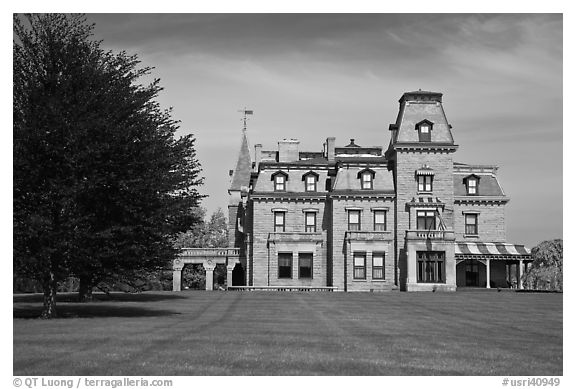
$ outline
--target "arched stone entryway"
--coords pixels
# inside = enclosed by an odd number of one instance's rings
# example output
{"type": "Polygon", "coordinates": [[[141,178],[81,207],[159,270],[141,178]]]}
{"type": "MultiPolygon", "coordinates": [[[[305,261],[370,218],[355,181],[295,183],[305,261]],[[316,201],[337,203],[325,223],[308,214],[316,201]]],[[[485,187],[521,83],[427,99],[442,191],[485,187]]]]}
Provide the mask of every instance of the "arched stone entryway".
{"type": "Polygon", "coordinates": [[[233,286],[233,271],[236,265],[240,264],[239,257],[239,248],[184,248],[173,262],[173,291],[181,291],[182,287],[182,270],[186,264],[202,264],[206,273],[206,290],[213,290],[213,279],[214,270],[217,264],[222,264],[226,265],[227,271],[227,286],[233,286]]]}

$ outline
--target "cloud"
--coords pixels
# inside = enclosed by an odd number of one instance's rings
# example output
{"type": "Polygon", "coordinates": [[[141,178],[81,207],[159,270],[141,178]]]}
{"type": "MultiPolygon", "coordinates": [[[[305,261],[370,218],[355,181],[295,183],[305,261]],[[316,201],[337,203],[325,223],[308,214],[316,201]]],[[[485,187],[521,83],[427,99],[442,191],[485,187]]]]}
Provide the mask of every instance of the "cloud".
{"type": "Polygon", "coordinates": [[[396,119],[399,97],[404,91],[419,89],[444,91],[444,106],[461,148],[455,156],[457,161],[501,164],[502,184],[510,194],[522,198],[509,203],[507,224],[509,231],[520,231],[519,223],[526,223],[518,215],[531,214],[534,203],[548,210],[517,242],[536,243],[544,231],[562,232],[561,219],[562,205],[557,198],[562,189],[562,14],[303,14],[94,14],[87,17],[96,23],[95,35],[108,48],[137,53],[145,65],[155,66],[154,76],[160,77],[165,88],[159,99],[163,106],[174,106],[174,116],[182,121],[182,133],[193,132],[197,138],[206,177],[207,206],[211,209],[226,205],[227,173],[234,165],[240,137],[239,109],[246,106],[255,110],[248,132],[251,143],[263,143],[265,148],[274,148],[277,140],[286,136],[299,138],[304,149],[320,150],[326,136],[336,136],[339,145],[354,137],[360,145],[388,145],[387,125],[396,119]],[[532,192],[524,176],[531,173],[548,176],[547,191],[532,192]]]}

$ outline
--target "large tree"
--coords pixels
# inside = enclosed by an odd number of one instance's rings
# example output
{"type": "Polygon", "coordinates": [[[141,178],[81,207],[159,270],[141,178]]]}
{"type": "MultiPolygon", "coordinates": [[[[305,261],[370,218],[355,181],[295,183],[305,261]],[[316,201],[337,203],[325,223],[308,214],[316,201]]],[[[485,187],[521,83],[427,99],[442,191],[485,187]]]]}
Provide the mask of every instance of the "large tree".
{"type": "Polygon", "coordinates": [[[554,240],[544,241],[539,244],[531,250],[531,255],[534,260],[530,269],[523,277],[524,286],[528,289],[539,290],[563,291],[563,239],[554,239],[554,240]]]}
{"type": "Polygon", "coordinates": [[[81,295],[89,295],[94,285],[102,279],[143,270],[162,268],[174,255],[173,236],[189,229],[199,220],[191,210],[197,206],[201,197],[196,188],[202,183],[192,135],[175,138],[179,123],[171,119],[171,110],[162,110],[156,100],[161,89],[158,78],[144,86],[140,80],[150,75],[152,68],[140,66],[136,56],[106,51],[92,37],[93,26],[81,15],[44,14],[36,15],[14,16],[13,65],[14,177],[14,268],[19,274],[36,279],[42,283],[45,296],[43,318],[56,316],[56,283],[68,276],[80,277],[81,295]]]}

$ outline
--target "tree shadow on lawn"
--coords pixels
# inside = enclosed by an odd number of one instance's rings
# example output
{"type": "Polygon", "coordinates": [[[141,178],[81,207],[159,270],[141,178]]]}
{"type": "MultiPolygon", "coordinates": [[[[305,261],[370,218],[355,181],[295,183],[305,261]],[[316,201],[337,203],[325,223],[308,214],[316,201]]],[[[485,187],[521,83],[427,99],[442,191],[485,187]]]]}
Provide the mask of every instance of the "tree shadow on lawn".
{"type": "MultiPolygon", "coordinates": [[[[93,318],[122,317],[126,318],[133,317],[152,317],[178,315],[182,313],[169,310],[159,310],[130,306],[116,306],[86,303],[82,304],[78,303],[69,303],[65,304],[57,305],[58,318],[64,319],[69,318],[93,318]]],[[[42,310],[42,305],[25,305],[13,308],[13,318],[18,319],[36,319],[40,317],[42,310]]]]}
{"type": "MultiPolygon", "coordinates": [[[[186,299],[190,297],[182,295],[172,294],[168,292],[147,293],[149,292],[137,293],[113,292],[108,294],[100,293],[93,293],[93,302],[105,301],[132,302],[153,302],[167,300],[186,299]]],[[[43,303],[43,294],[39,293],[35,293],[33,294],[22,294],[13,296],[13,303],[43,303]]],[[[57,303],[78,303],[78,293],[58,293],[56,297],[57,303]]],[[[89,302],[85,304],[90,304],[89,302]]]]}

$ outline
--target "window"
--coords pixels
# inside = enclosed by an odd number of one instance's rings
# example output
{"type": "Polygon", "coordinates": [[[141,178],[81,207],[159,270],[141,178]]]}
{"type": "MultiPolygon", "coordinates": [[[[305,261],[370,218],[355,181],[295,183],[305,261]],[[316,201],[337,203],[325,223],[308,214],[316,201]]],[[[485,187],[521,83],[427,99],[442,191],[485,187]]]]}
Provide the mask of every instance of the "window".
{"type": "Polygon", "coordinates": [[[298,255],[299,267],[299,278],[312,278],[313,272],[313,254],[311,253],[299,253],[298,255]]]}
{"type": "Polygon", "coordinates": [[[431,133],[433,125],[434,124],[428,121],[427,119],[416,124],[416,129],[418,130],[419,140],[421,142],[431,142],[431,133]]]}
{"type": "Polygon", "coordinates": [[[478,214],[465,214],[465,235],[478,235],[478,214]]]}
{"type": "Polygon", "coordinates": [[[285,230],[285,213],[287,212],[281,211],[277,211],[275,212],[274,213],[274,231],[277,232],[284,232],[285,230]]]}
{"type": "Polygon", "coordinates": [[[417,251],[417,282],[422,283],[432,282],[435,283],[441,283],[445,282],[445,263],[444,259],[445,255],[444,252],[426,251],[417,251]]]}
{"type": "Polygon", "coordinates": [[[316,232],[316,213],[314,212],[305,212],[305,232],[316,232]]]}
{"type": "Polygon", "coordinates": [[[420,230],[435,230],[436,228],[435,211],[417,211],[417,229],[420,230]]]}
{"type": "Polygon", "coordinates": [[[348,230],[351,231],[360,231],[361,227],[360,220],[361,211],[359,210],[349,210],[348,213],[348,230]]]}
{"type": "Polygon", "coordinates": [[[317,178],[314,174],[310,173],[310,174],[305,175],[304,179],[305,181],[305,191],[308,192],[316,192],[317,190],[317,178]]]}
{"type": "Polygon", "coordinates": [[[364,189],[373,189],[373,175],[370,171],[366,171],[361,174],[361,188],[364,189]]]}
{"type": "Polygon", "coordinates": [[[470,195],[476,195],[477,193],[477,183],[478,183],[477,179],[473,178],[469,178],[467,181],[467,194],[470,195]]]}
{"type": "Polygon", "coordinates": [[[418,192],[432,192],[432,186],[433,176],[431,175],[419,175],[417,176],[418,182],[418,192]]]}
{"type": "Polygon", "coordinates": [[[277,191],[285,191],[286,189],[286,177],[283,175],[279,174],[275,176],[274,181],[274,190],[277,191]]]}
{"type": "Polygon", "coordinates": [[[372,270],[372,278],[375,279],[384,279],[384,261],[385,255],[384,251],[379,253],[373,253],[372,270]]]}
{"type": "Polygon", "coordinates": [[[278,278],[292,278],[292,253],[279,253],[278,256],[278,278]]]}
{"type": "Polygon", "coordinates": [[[355,252],[353,256],[353,278],[356,279],[366,279],[366,253],[364,252],[355,252]]]}
{"type": "Polygon", "coordinates": [[[374,231],[386,231],[386,211],[382,210],[375,210],[374,213],[374,231]]]}

